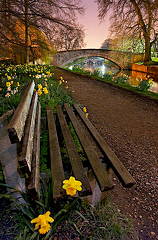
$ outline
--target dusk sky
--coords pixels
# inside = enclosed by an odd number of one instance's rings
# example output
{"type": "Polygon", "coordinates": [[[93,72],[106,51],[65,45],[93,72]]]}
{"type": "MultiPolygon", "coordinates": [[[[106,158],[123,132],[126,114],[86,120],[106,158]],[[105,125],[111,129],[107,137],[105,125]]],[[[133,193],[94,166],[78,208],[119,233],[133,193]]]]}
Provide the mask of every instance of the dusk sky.
{"type": "Polygon", "coordinates": [[[82,4],[85,8],[85,14],[79,16],[79,23],[84,26],[85,32],[85,41],[86,45],[85,48],[100,48],[103,42],[108,36],[108,27],[109,21],[107,16],[107,19],[100,23],[100,21],[97,16],[98,15],[97,6],[97,2],[96,4],[95,0],[82,0],[82,4]]]}

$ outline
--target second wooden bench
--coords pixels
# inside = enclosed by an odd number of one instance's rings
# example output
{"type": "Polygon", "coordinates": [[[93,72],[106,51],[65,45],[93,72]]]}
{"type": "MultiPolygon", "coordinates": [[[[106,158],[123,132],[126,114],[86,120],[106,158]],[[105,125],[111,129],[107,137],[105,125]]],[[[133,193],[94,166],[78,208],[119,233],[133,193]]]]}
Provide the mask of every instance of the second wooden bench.
{"type": "Polygon", "coordinates": [[[47,108],[47,114],[49,137],[49,142],[51,165],[53,188],[53,196],[54,200],[61,198],[65,194],[65,190],[62,190],[63,180],[68,178],[72,175],[78,180],[82,182],[83,190],[78,195],[82,197],[91,195],[91,200],[96,202],[100,200],[97,188],[100,192],[104,192],[113,188],[112,176],[112,172],[114,172],[124,187],[130,187],[134,185],[135,181],[131,175],[96,129],[92,124],[88,118],[86,118],[84,113],[79,106],[75,104],[71,108],[66,104],[63,106],[57,106],[57,112],[55,113],[49,108],[47,108]],[[79,152],[75,143],[73,134],[77,137],[83,152],[79,152]],[[62,152],[63,146],[66,147],[68,158],[64,159],[62,152]],[[93,175],[95,178],[89,177],[93,175]]]}

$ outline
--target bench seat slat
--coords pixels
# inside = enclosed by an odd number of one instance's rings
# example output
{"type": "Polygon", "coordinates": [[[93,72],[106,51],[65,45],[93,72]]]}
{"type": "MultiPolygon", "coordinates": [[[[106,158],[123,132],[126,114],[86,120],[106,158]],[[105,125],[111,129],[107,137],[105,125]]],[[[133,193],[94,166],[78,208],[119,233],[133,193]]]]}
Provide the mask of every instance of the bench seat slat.
{"type": "Polygon", "coordinates": [[[30,180],[28,187],[28,190],[32,192],[30,193],[35,193],[35,195],[40,192],[39,191],[40,185],[39,187],[40,179],[40,169],[39,171],[40,165],[40,135],[41,117],[41,106],[39,102],[38,103],[36,116],[35,123],[35,129],[33,145],[32,161],[32,165],[31,169],[32,169],[31,173],[30,180]]]}
{"type": "Polygon", "coordinates": [[[61,155],[58,139],[57,132],[55,124],[55,120],[53,115],[53,111],[52,110],[47,108],[47,118],[48,122],[49,138],[50,155],[51,161],[51,167],[53,186],[53,199],[55,199],[60,198],[65,192],[63,188],[62,190],[63,180],[65,179],[64,172],[61,155]]]}
{"type": "Polygon", "coordinates": [[[35,84],[34,81],[32,81],[25,90],[20,102],[7,128],[8,128],[8,131],[11,143],[13,143],[20,142],[22,138],[25,124],[25,120],[26,121],[30,106],[33,93],[35,84]]]}
{"type": "Polygon", "coordinates": [[[80,192],[79,193],[80,196],[83,196],[91,194],[91,188],[86,175],[79,155],[76,149],[76,147],[74,143],[68,126],[63,112],[61,106],[58,106],[57,108],[57,112],[60,124],[65,141],[66,147],[69,157],[72,167],[73,172],[76,179],[82,182],[82,191],[80,192]]]}
{"type": "Polygon", "coordinates": [[[77,104],[74,104],[74,106],[80,116],[98,143],[108,158],[111,164],[113,169],[123,184],[124,186],[129,187],[133,186],[136,183],[134,179],[122,163],[106,142],[100,135],[96,129],[89,120],[89,119],[86,118],[84,113],[83,112],[77,104]]]}
{"type": "Polygon", "coordinates": [[[91,141],[87,138],[86,134],[81,127],[79,122],[71,108],[66,104],[64,105],[70,119],[74,127],[82,145],[85,151],[91,165],[101,190],[102,191],[104,191],[112,188],[113,186],[110,179],[105,170],[105,169],[102,164],[97,153],[94,148],[91,144],[91,141]]]}
{"type": "Polygon", "coordinates": [[[31,172],[32,153],[33,151],[33,140],[34,134],[35,122],[37,106],[38,96],[36,92],[35,92],[32,98],[32,100],[30,108],[26,122],[24,132],[24,137],[22,143],[22,151],[20,155],[19,160],[20,165],[26,169],[26,172],[31,172]]]}

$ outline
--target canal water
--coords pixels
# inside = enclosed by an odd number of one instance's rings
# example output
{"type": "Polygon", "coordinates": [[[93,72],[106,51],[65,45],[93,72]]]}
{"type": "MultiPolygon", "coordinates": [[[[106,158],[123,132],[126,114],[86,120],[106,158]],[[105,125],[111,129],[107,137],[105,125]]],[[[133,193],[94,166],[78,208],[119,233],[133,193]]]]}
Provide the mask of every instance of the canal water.
{"type": "Polygon", "coordinates": [[[149,74],[141,72],[136,71],[122,70],[114,63],[110,61],[100,57],[88,57],[86,58],[80,58],[73,62],[68,64],[66,67],[67,67],[71,70],[74,68],[79,68],[88,71],[92,73],[96,72],[101,76],[103,77],[106,74],[111,74],[115,76],[127,76],[127,80],[130,85],[134,86],[138,86],[141,80],[152,80],[152,84],[148,90],[152,92],[158,93],[158,83],[155,75],[155,79],[153,75],[152,78],[149,74]]]}

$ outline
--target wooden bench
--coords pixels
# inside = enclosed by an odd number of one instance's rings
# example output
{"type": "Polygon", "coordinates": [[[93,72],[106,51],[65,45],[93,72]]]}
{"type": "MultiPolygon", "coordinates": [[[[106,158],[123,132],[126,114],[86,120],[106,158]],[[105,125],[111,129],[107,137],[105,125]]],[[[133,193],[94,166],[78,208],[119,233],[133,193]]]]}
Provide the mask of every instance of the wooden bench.
{"type": "Polygon", "coordinates": [[[19,166],[19,170],[27,176],[26,185],[29,192],[34,196],[39,193],[39,168],[40,146],[40,127],[41,111],[41,107],[39,102],[37,93],[34,91],[35,83],[32,81],[26,88],[23,93],[19,104],[12,117],[7,127],[9,136],[11,143],[17,145],[17,158],[19,166]]]}
{"type": "Polygon", "coordinates": [[[130,187],[134,185],[135,181],[131,175],[99,133],[89,120],[79,106],[75,104],[71,108],[66,103],[63,107],[58,105],[56,113],[49,108],[47,108],[47,116],[49,136],[49,142],[51,165],[53,188],[53,199],[57,200],[65,194],[65,190],[62,189],[62,183],[64,179],[68,179],[71,175],[82,182],[83,190],[78,195],[82,197],[89,196],[89,200],[94,204],[100,200],[103,196],[101,193],[106,191],[112,189],[114,185],[112,181],[112,172],[114,172],[124,187],[130,187]],[[82,147],[82,153],[78,152],[74,139],[72,131],[75,133],[82,147]],[[63,141],[66,148],[68,157],[69,159],[62,158],[62,153],[63,141]],[[84,160],[81,159],[81,154],[84,154],[84,160]]]}

